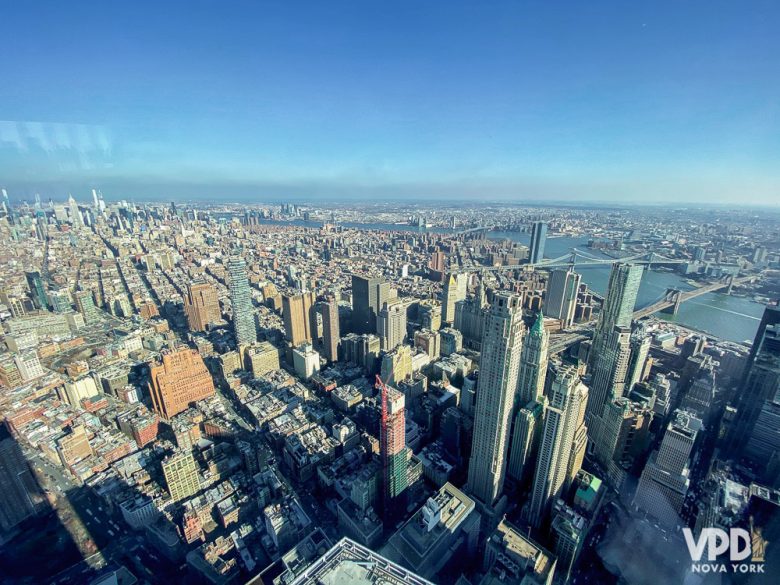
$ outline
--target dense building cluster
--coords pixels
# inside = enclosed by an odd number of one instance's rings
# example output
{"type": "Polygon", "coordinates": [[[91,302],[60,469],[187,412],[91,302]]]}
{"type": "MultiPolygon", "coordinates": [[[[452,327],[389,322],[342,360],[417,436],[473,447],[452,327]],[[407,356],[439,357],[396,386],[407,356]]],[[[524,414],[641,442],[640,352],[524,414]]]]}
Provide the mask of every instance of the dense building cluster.
{"type": "Polygon", "coordinates": [[[773,219],[701,216],[672,219],[649,211],[642,222],[620,210],[503,207],[256,207],[108,203],[95,191],[91,203],[12,205],[6,196],[0,216],[0,559],[17,582],[174,582],[184,577],[194,583],[457,583],[479,585],[617,582],[621,578],[637,584],[682,579],[690,566],[681,529],[749,527],[760,562],[771,563],[776,556],[780,504],[780,310],[770,297],[778,295],[780,256],[773,219]],[[667,290],[650,310],[637,304],[644,276],[657,269],[688,278],[699,287],[758,298],[766,303],[753,343],[729,342],[651,314],[662,309],[675,313],[687,298],[667,290]],[[27,575],[23,566],[29,545],[44,546],[41,534],[63,534],[58,554],[27,575]],[[591,259],[578,252],[565,258],[550,258],[553,237],[589,235],[591,259]],[[602,294],[589,286],[574,256],[610,271],[602,294]],[[629,561],[642,546],[655,570],[642,576],[629,561]],[[528,234],[528,247],[506,234],[528,234]]]}

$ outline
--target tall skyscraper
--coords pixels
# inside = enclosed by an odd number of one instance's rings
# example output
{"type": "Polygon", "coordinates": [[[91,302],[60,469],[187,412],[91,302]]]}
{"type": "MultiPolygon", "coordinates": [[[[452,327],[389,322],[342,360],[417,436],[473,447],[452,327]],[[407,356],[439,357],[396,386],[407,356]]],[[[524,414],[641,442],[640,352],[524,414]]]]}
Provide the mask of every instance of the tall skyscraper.
{"type": "Polygon", "coordinates": [[[442,296],[442,319],[446,324],[453,325],[455,318],[455,304],[459,301],[465,300],[467,295],[467,286],[468,276],[465,274],[449,274],[445,279],[442,296]]]}
{"type": "Polygon", "coordinates": [[[385,516],[394,517],[403,507],[403,503],[400,499],[407,486],[407,452],[405,442],[405,399],[404,394],[378,380],[381,386],[381,393],[382,407],[380,426],[380,451],[383,468],[383,498],[385,516]]]}
{"type": "MultiPolygon", "coordinates": [[[[627,327],[615,327],[612,331],[601,335],[598,340],[598,345],[594,344],[592,348],[589,368],[591,375],[590,387],[591,393],[588,408],[588,418],[592,419],[601,415],[606,403],[624,395],[631,353],[630,341],[631,337],[631,330],[627,327]]],[[[592,429],[595,433],[595,424],[592,429]]]]}
{"type": "Polygon", "coordinates": [[[613,263],[604,302],[598,321],[596,329],[596,335],[612,331],[615,326],[630,327],[643,272],[643,267],[639,265],[619,263],[613,263]]]}
{"type": "Polygon", "coordinates": [[[199,331],[205,331],[207,324],[221,321],[221,311],[216,290],[213,285],[203,282],[190,284],[184,299],[184,311],[187,318],[189,329],[194,332],[199,331]]]}
{"type": "Polygon", "coordinates": [[[529,263],[534,264],[541,262],[544,257],[544,250],[547,232],[547,224],[540,221],[535,221],[532,226],[529,256],[529,263]]]}
{"type": "Polygon", "coordinates": [[[508,472],[511,477],[518,481],[523,481],[533,473],[533,465],[535,461],[544,418],[544,413],[547,403],[546,397],[541,396],[538,400],[527,403],[524,407],[518,409],[514,417],[512,428],[508,472]]]}
{"type": "Polygon", "coordinates": [[[283,318],[285,331],[285,338],[289,341],[294,348],[306,343],[311,343],[316,332],[316,314],[312,309],[314,302],[314,294],[310,292],[305,292],[293,295],[282,295],[283,318]]]}
{"type": "Polygon", "coordinates": [[[340,332],[338,304],[334,296],[330,295],[325,300],[321,301],[317,304],[316,309],[321,316],[323,325],[323,354],[329,362],[334,362],[338,360],[338,353],[340,342],[340,332]]]}
{"type": "Polygon", "coordinates": [[[564,366],[557,371],[551,385],[548,405],[546,410],[544,426],[540,443],[531,497],[529,520],[533,526],[539,527],[547,514],[552,501],[564,491],[581,466],[585,448],[584,440],[585,430],[584,420],[585,408],[588,398],[588,388],[580,381],[576,368],[572,366],[564,366]]]}
{"type": "Polygon", "coordinates": [[[517,397],[519,404],[526,404],[539,399],[543,394],[547,369],[549,334],[544,328],[543,315],[540,311],[533,325],[526,336],[522,351],[518,378],[517,397]]]}
{"type": "Polygon", "coordinates": [[[69,215],[70,223],[74,226],[82,226],[82,221],[81,214],[77,203],[73,197],[69,194],[68,198],[68,202],[69,215]]]}
{"type": "Polygon", "coordinates": [[[468,474],[469,491],[487,506],[492,506],[500,495],[506,472],[509,426],[517,384],[524,330],[520,297],[506,292],[500,292],[495,295],[493,304],[486,319],[482,341],[482,353],[474,421],[474,434],[468,474]]]}
{"type": "Polygon", "coordinates": [[[0,422],[0,532],[7,532],[35,513],[38,500],[40,493],[30,468],[17,441],[12,437],[4,422],[0,422]]]}
{"type": "Polygon", "coordinates": [[[727,448],[730,453],[738,457],[751,436],[760,412],[767,402],[775,400],[780,390],[780,323],[774,323],[773,318],[779,315],[777,307],[769,306],[765,309],[764,318],[754,341],[751,355],[756,355],[746,366],[743,375],[743,381],[736,402],[737,413],[731,427],[727,448]]]}
{"type": "Polygon", "coordinates": [[[47,310],[49,309],[49,303],[45,288],[39,271],[26,271],[25,275],[29,290],[34,304],[36,308],[47,310]]]}
{"type": "Polygon", "coordinates": [[[577,297],[581,279],[581,275],[570,270],[552,270],[548,279],[547,294],[544,305],[544,309],[547,316],[560,320],[563,328],[571,327],[574,321],[576,309],[577,297]]]}
{"type": "Polygon", "coordinates": [[[170,456],[162,461],[162,466],[163,472],[169,492],[173,501],[179,501],[194,495],[199,491],[200,487],[197,464],[190,451],[181,451],[170,456]]]}
{"type": "Polygon", "coordinates": [[[251,291],[247,275],[246,264],[243,258],[237,255],[232,255],[229,260],[227,266],[229,277],[229,283],[233,320],[233,327],[237,345],[248,345],[257,341],[257,335],[255,325],[251,291]]]}
{"type": "Polygon", "coordinates": [[[588,407],[588,417],[592,432],[596,432],[595,424],[591,424],[593,418],[601,415],[607,402],[623,395],[627,376],[630,357],[631,322],[643,271],[642,266],[638,265],[615,263],[612,267],[604,302],[595,331],[590,357],[589,369],[591,373],[591,395],[588,407]]]}
{"type": "Polygon", "coordinates": [[[377,322],[377,333],[380,338],[382,350],[389,352],[405,341],[407,331],[406,304],[399,299],[389,299],[384,305],[379,314],[377,322]]]}
{"type": "Polygon", "coordinates": [[[701,421],[690,413],[683,411],[675,411],[673,419],[668,426],[658,450],[652,453],[642,473],[633,502],[634,506],[646,512],[670,529],[685,522],[679,517],[690,482],[689,459],[698,433],[702,427],[701,421]]]}
{"type": "Polygon", "coordinates": [[[352,275],[353,330],[358,333],[377,333],[377,319],[379,312],[389,297],[389,284],[378,278],[367,278],[356,275],[352,275]]]}
{"type": "Polygon", "coordinates": [[[161,417],[167,420],[188,408],[189,404],[203,399],[213,395],[215,391],[211,375],[198,352],[188,348],[184,348],[164,353],[162,357],[162,364],[150,368],[150,382],[149,387],[154,409],[161,417]]]}

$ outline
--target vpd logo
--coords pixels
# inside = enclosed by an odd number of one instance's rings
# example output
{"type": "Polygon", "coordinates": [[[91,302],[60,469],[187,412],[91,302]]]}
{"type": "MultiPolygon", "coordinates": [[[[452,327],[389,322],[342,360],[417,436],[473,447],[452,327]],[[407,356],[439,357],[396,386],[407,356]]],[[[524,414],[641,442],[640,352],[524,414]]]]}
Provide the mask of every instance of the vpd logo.
{"type": "Polygon", "coordinates": [[[728,532],[719,528],[704,528],[696,541],[690,528],[684,528],[683,532],[690,555],[693,562],[691,570],[695,573],[764,573],[764,563],[748,562],[742,562],[749,558],[753,561],[752,552],[752,540],[750,532],[741,528],[731,528],[728,532]],[[728,552],[729,563],[719,562],[717,560],[728,552]],[[701,562],[706,553],[706,562],[701,562]]]}

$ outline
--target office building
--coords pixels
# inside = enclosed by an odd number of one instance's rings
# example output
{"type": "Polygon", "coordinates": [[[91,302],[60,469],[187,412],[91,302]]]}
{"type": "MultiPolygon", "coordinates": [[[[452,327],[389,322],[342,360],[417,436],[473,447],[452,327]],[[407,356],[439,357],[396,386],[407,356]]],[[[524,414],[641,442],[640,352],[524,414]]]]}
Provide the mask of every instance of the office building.
{"type": "Polygon", "coordinates": [[[246,347],[245,354],[245,367],[252,372],[253,377],[258,378],[272,371],[280,369],[279,350],[269,342],[266,341],[246,347]]]}
{"type": "Polygon", "coordinates": [[[36,271],[26,271],[25,275],[31,297],[36,308],[45,310],[49,310],[49,302],[40,272],[36,271]]]}
{"type": "Polygon", "coordinates": [[[677,410],[668,425],[659,449],[652,453],[642,473],[633,502],[634,506],[657,520],[665,527],[671,529],[685,524],[680,514],[690,481],[689,459],[698,434],[702,427],[701,421],[689,412],[677,410]]]}
{"type": "Polygon", "coordinates": [[[238,346],[248,345],[257,341],[251,290],[247,275],[246,263],[243,258],[237,255],[232,255],[228,261],[227,268],[229,279],[229,284],[233,323],[233,328],[236,340],[238,346]]]}
{"type": "Polygon", "coordinates": [[[522,482],[532,476],[544,419],[544,414],[547,403],[547,398],[542,396],[537,400],[531,401],[521,408],[517,409],[512,425],[508,472],[511,477],[517,481],[522,482]]]}
{"type": "Polygon", "coordinates": [[[462,301],[455,302],[455,319],[454,328],[460,331],[463,335],[469,346],[478,349],[481,343],[484,324],[489,311],[486,293],[482,282],[480,281],[474,296],[462,301]]]}
{"type": "Polygon", "coordinates": [[[302,344],[311,343],[316,333],[316,314],[312,309],[314,302],[314,294],[310,292],[305,292],[293,295],[282,295],[282,307],[285,335],[286,340],[295,348],[302,344]]]}
{"type": "Polygon", "coordinates": [[[340,335],[339,312],[338,304],[334,296],[330,295],[323,300],[316,304],[316,309],[320,314],[322,321],[323,328],[322,341],[322,353],[328,362],[335,362],[338,360],[340,341],[340,335]]]}
{"type": "Polygon", "coordinates": [[[23,382],[27,382],[38,378],[44,375],[45,371],[42,366],[36,350],[29,349],[17,354],[14,358],[17,369],[23,382]]]}
{"type": "Polygon", "coordinates": [[[293,366],[295,371],[298,376],[306,380],[320,370],[320,358],[319,353],[314,350],[312,345],[307,343],[300,346],[292,350],[293,362],[293,366]]]}
{"type": "Polygon", "coordinates": [[[348,538],[342,538],[339,542],[313,562],[290,581],[286,585],[344,584],[357,585],[387,584],[400,585],[433,585],[431,582],[364,546],[348,538]]]}
{"type": "Polygon", "coordinates": [[[445,279],[442,296],[442,320],[449,325],[454,324],[455,316],[455,306],[457,302],[465,300],[467,295],[468,274],[449,274],[445,279]]]}
{"type": "Polygon", "coordinates": [[[217,292],[214,286],[208,283],[202,282],[189,285],[184,300],[184,311],[187,318],[189,330],[194,332],[205,331],[208,324],[220,321],[222,317],[217,292]]]}
{"type": "Polygon", "coordinates": [[[400,345],[393,350],[383,355],[381,364],[380,377],[387,384],[396,384],[410,378],[412,374],[412,349],[407,345],[400,345]]]}
{"type": "Polygon", "coordinates": [[[549,511],[551,504],[568,486],[573,478],[580,469],[585,449],[584,439],[585,427],[584,421],[585,409],[588,398],[588,389],[580,380],[575,367],[565,366],[558,369],[550,387],[549,403],[546,409],[544,426],[540,442],[530,504],[529,519],[532,526],[539,527],[549,511]]]}
{"type": "Polygon", "coordinates": [[[36,481],[19,445],[9,431],[6,423],[0,421],[0,533],[9,531],[26,519],[35,514],[40,495],[36,481]]]}
{"type": "Polygon", "coordinates": [[[418,320],[421,327],[434,331],[438,331],[441,327],[442,321],[442,305],[437,301],[430,299],[424,299],[418,303],[418,320]]]}
{"type": "Polygon", "coordinates": [[[198,471],[198,466],[191,453],[182,451],[169,456],[162,463],[162,468],[170,496],[173,501],[178,501],[195,495],[200,490],[200,481],[198,471]]]}
{"type": "Polygon", "coordinates": [[[482,567],[485,577],[480,581],[480,585],[498,585],[510,583],[525,585],[552,585],[557,565],[556,557],[504,518],[489,537],[486,544],[482,567]]]}
{"type": "Polygon", "coordinates": [[[440,351],[441,355],[445,356],[462,351],[463,345],[463,336],[461,332],[456,329],[449,327],[439,330],[441,344],[440,351]]]}
{"type": "Polygon", "coordinates": [[[426,501],[424,505],[391,536],[383,552],[388,558],[413,571],[424,578],[441,581],[435,577],[456,554],[463,560],[476,552],[479,530],[479,518],[474,501],[450,483],[446,484],[426,501]]]}
{"type": "Polygon", "coordinates": [[[518,378],[517,399],[521,405],[538,400],[543,395],[547,369],[548,355],[549,333],[544,329],[543,316],[540,311],[533,325],[526,336],[522,350],[518,378]]]}
{"type": "Polygon", "coordinates": [[[377,332],[377,319],[379,312],[390,297],[389,284],[378,278],[367,278],[352,274],[352,301],[353,305],[352,324],[354,332],[372,334],[377,332]]]}
{"type": "Polygon", "coordinates": [[[536,264],[542,261],[544,257],[544,251],[547,232],[547,224],[541,221],[537,221],[532,224],[529,257],[529,263],[536,264]]]}
{"type": "Polygon", "coordinates": [[[381,349],[385,351],[391,351],[404,342],[406,338],[407,329],[406,306],[404,302],[399,299],[391,299],[385,302],[379,314],[377,322],[377,333],[380,339],[381,349]]]}
{"type": "Polygon", "coordinates": [[[150,380],[149,387],[154,409],[162,418],[167,420],[179,413],[187,409],[190,404],[213,395],[215,391],[211,375],[198,352],[188,348],[184,348],[163,353],[162,364],[150,367],[150,380]]]}
{"type": "Polygon", "coordinates": [[[743,375],[743,382],[737,395],[735,406],[737,410],[736,415],[731,427],[727,448],[730,454],[738,458],[753,432],[754,427],[761,411],[767,401],[775,400],[780,386],[780,309],[776,306],[767,306],[752,346],[743,375]]]}
{"type": "Polygon", "coordinates": [[[468,474],[468,490],[486,506],[492,507],[500,495],[506,471],[510,419],[516,390],[524,330],[520,297],[506,292],[498,292],[486,320],[482,342],[482,354],[474,419],[474,434],[468,474]]]}
{"type": "MultiPolygon", "coordinates": [[[[616,398],[623,396],[626,390],[626,384],[631,354],[631,330],[627,327],[615,327],[611,332],[603,333],[598,339],[598,346],[594,345],[591,350],[589,370],[591,377],[590,387],[591,391],[588,407],[588,421],[593,421],[601,415],[606,404],[616,398]]],[[[592,432],[597,432],[596,423],[592,423],[591,428],[592,432]]]]}
{"type": "Polygon", "coordinates": [[[559,320],[563,329],[573,326],[575,316],[578,292],[580,287],[581,277],[578,273],[568,270],[557,269],[550,272],[547,288],[547,292],[544,304],[544,311],[547,316],[559,320]]]}
{"type": "Polygon", "coordinates": [[[83,290],[75,293],[76,308],[83,316],[85,323],[89,324],[99,321],[101,316],[101,310],[95,305],[93,294],[90,290],[83,290]]]}

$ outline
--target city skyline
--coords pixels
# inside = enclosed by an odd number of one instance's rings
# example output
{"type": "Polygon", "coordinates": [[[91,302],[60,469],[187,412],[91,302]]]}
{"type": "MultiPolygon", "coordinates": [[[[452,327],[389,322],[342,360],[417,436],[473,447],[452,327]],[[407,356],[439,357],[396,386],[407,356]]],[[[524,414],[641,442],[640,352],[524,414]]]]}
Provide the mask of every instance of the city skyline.
{"type": "Polygon", "coordinates": [[[563,10],[534,3],[494,3],[487,7],[458,2],[438,5],[396,4],[392,9],[340,4],[302,6],[244,3],[220,12],[221,26],[214,26],[215,7],[208,3],[167,6],[152,23],[140,9],[83,3],[77,7],[30,3],[15,6],[5,15],[14,57],[0,68],[5,81],[0,128],[0,175],[11,192],[52,194],[96,187],[118,197],[206,199],[218,195],[242,200],[263,197],[357,200],[367,198],[464,200],[475,196],[503,201],[636,202],[649,199],[666,202],[775,204],[780,187],[777,59],[780,43],[774,34],[780,11],[776,4],[756,2],[751,11],[730,5],[655,3],[651,9],[607,1],[596,6],[571,3],[563,10]],[[57,58],[40,60],[43,51],[57,58]]]}

